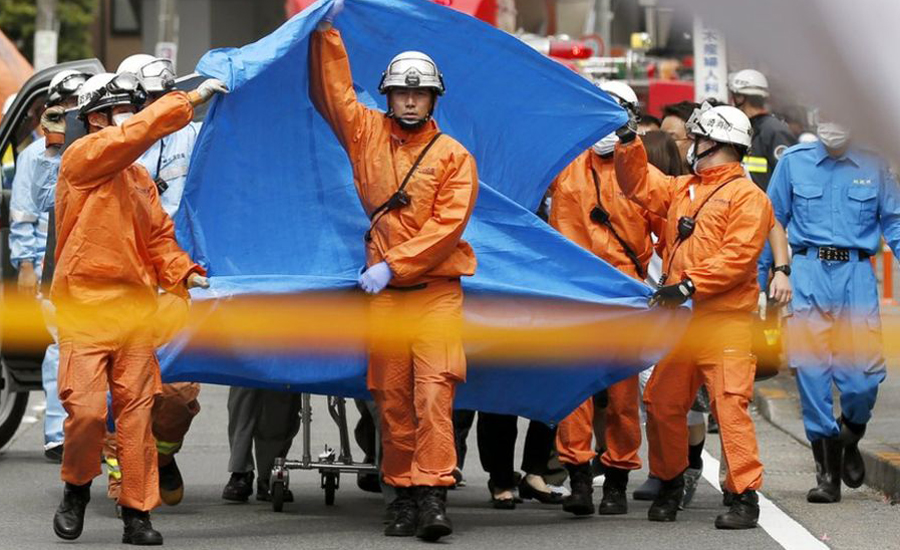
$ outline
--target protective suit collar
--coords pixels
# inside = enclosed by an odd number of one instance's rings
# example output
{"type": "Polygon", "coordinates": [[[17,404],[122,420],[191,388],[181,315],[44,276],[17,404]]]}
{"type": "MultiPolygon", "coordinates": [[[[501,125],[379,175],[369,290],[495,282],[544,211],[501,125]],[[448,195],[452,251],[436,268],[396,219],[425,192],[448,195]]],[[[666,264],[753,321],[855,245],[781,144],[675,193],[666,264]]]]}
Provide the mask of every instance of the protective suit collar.
{"type": "Polygon", "coordinates": [[[391,138],[401,144],[414,143],[427,143],[439,130],[437,123],[433,119],[429,119],[423,126],[416,130],[408,130],[398,123],[396,119],[389,117],[391,121],[391,138]]]}
{"type": "Polygon", "coordinates": [[[700,170],[697,175],[700,179],[700,185],[718,185],[728,180],[741,177],[745,177],[745,172],[741,163],[737,162],[732,162],[700,170]]]}

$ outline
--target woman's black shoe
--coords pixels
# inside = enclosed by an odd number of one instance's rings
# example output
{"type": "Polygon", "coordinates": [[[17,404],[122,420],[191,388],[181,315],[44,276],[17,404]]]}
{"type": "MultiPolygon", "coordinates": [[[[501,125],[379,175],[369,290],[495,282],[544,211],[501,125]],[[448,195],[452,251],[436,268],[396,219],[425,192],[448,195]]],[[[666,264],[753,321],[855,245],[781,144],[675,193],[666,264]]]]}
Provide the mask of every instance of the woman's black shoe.
{"type": "Polygon", "coordinates": [[[562,504],[563,498],[561,494],[550,492],[543,492],[533,487],[527,480],[527,475],[519,485],[519,495],[523,500],[533,499],[543,504],[547,504],[558,505],[562,504]]]}

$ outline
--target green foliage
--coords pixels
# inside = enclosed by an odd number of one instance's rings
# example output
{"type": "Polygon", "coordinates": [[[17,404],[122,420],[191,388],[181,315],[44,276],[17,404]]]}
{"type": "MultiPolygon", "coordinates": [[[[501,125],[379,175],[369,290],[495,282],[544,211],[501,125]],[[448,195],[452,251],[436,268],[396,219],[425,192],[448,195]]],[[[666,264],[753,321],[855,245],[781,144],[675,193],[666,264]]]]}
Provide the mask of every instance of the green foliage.
{"type": "MultiPolygon", "coordinates": [[[[62,62],[90,57],[94,56],[91,35],[91,30],[98,8],[98,0],[57,0],[57,17],[59,21],[58,61],[62,62]]],[[[18,48],[29,61],[33,61],[33,51],[37,9],[35,0],[0,0],[0,29],[18,48]]]]}

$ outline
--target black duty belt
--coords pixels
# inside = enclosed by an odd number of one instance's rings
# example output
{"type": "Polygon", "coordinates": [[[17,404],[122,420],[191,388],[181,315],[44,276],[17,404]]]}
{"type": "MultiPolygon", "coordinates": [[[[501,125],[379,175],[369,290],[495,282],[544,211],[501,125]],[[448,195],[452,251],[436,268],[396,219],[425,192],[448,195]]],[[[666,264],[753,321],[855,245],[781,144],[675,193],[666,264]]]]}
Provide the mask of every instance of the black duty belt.
{"type": "MultiPolygon", "coordinates": [[[[420,283],[420,284],[408,286],[400,286],[388,285],[387,288],[391,290],[407,292],[405,291],[414,291],[426,289],[428,287],[428,283],[420,283]]],[[[458,277],[449,279],[448,278],[448,282],[459,282],[461,279],[458,277]]]]}
{"type": "Polygon", "coordinates": [[[856,249],[840,248],[832,246],[826,246],[824,247],[814,247],[800,248],[793,250],[793,255],[801,255],[809,257],[814,257],[820,260],[826,261],[847,262],[854,260],[860,261],[869,259],[872,255],[864,250],[856,249]]]}

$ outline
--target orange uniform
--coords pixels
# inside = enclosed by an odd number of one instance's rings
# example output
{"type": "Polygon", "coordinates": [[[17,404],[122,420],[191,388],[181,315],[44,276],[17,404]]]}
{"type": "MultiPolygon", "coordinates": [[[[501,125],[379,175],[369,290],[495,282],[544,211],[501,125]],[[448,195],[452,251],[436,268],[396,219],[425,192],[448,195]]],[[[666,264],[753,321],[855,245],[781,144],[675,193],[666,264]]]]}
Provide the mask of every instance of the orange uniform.
{"type": "MultiPolygon", "coordinates": [[[[551,225],[575,243],[592,252],[624,273],[639,280],[644,278],[638,272],[638,268],[609,228],[591,219],[591,212],[598,204],[598,195],[603,208],[610,214],[610,221],[619,237],[629,246],[638,259],[641,273],[645,273],[653,250],[650,233],[660,231],[663,220],[628,200],[615,181],[615,165],[612,157],[604,159],[589,149],[577,158],[557,176],[550,188],[552,198],[549,220],[551,225]]],[[[607,450],[600,458],[605,466],[626,470],[640,469],[641,462],[638,454],[641,442],[641,432],[638,403],[639,395],[638,377],[634,376],[608,387],[609,403],[605,433],[607,450]]],[[[583,464],[589,462],[596,455],[591,444],[594,409],[593,399],[588,399],[559,424],[557,435],[557,445],[562,463],[583,464]]]]}
{"type": "MultiPolygon", "coordinates": [[[[475,274],[476,260],[472,249],[461,237],[476,201],[478,181],[474,159],[458,142],[443,134],[428,152],[406,186],[411,203],[376,218],[366,250],[368,267],[385,260],[394,275],[389,287],[371,300],[371,319],[375,326],[384,326],[397,313],[413,319],[421,331],[408,342],[387,344],[375,342],[370,346],[368,384],[380,409],[383,429],[383,472],[386,483],[396,487],[453,485],[452,471],[456,463],[452,418],[452,401],[455,384],[465,379],[465,358],[458,327],[461,323],[463,298],[459,278],[475,274]]],[[[355,96],[349,62],[338,30],[316,31],[311,38],[311,92],[316,105],[345,148],[353,167],[354,181],[364,209],[370,215],[395,193],[420,153],[439,131],[432,120],[416,132],[407,132],[382,112],[364,107],[355,96]]]]}
{"type": "Polygon", "coordinates": [[[725,488],[735,493],[758,489],[762,482],[762,471],[752,420],[748,411],[755,372],[755,360],[750,350],[750,317],[756,306],[758,294],[756,263],[774,222],[771,204],[766,196],[746,175],[738,162],[713,167],[695,175],[676,177],[666,176],[648,163],[642,142],[637,138],[633,143],[618,145],[615,158],[617,179],[624,192],[633,200],[655,214],[666,217],[664,269],[669,285],[689,277],[695,286],[693,318],[685,336],[672,352],[658,364],[645,390],[644,399],[648,414],[647,430],[651,473],[664,481],[678,477],[688,466],[688,434],[686,415],[701,383],[705,383],[711,398],[711,407],[719,422],[728,472],[725,488]],[[678,221],[683,215],[697,219],[693,234],[683,241],[678,240],[678,221]]]}
{"type": "Polygon", "coordinates": [[[151,427],[151,411],[160,388],[160,374],[154,346],[154,325],[160,287],[186,298],[185,280],[191,272],[204,273],[176,244],[173,223],[161,207],[156,187],[146,170],[133,162],[154,142],[188,124],[194,112],[186,94],[178,92],[167,95],[122,124],[87,135],[73,143],[63,155],[56,193],[57,230],[56,269],[50,295],[57,307],[60,335],[60,397],[69,415],[64,426],[68,443],[62,466],[62,481],[84,486],[100,473],[99,459],[104,437],[107,386],[111,389],[117,428],[117,444],[122,475],[121,506],[147,511],[159,505],[157,454],[151,427]]]}

